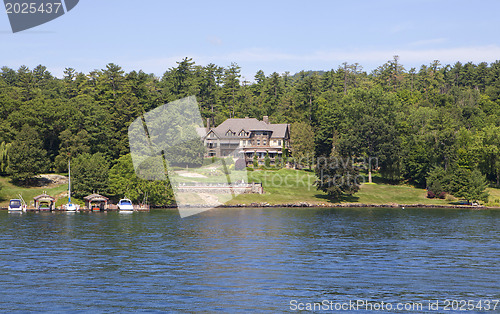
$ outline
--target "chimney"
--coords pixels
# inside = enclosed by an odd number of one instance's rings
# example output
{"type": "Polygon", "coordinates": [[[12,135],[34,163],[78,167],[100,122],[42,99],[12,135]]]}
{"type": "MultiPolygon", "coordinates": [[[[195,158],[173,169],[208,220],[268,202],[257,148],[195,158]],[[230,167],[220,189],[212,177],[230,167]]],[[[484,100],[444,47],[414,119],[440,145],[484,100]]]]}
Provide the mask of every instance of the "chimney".
{"type": "Polygon", "coordinates": [[[267,116],[263,116],[263,122],[266,122],[264,123],[269,124],[269,117],[267,116]]]}
{"type": "Polygon", "coordinates": [[[209,131],[210,129],[210,118],[207,118],[207,122],[206,126],[209,131]]]}

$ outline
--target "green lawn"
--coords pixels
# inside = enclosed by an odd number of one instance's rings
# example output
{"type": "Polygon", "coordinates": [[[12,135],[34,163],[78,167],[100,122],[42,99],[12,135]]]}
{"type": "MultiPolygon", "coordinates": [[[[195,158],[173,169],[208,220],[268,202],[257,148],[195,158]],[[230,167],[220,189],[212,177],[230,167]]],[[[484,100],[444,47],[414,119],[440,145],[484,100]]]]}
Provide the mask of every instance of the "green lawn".
{"type": "Polygon", "coordinates": [[[0,183],[1,187],[0,194],[0,207],[7,207],[8,203],[11,198],[17,198],[20,193],[28,204],[28,205],[33,201],[33,197],[42,194],[44,190],[50,195],[54,197],[66,191],[67,191],[67,184],[63,184],[58,186],[49,188],[45,187],[33,187],[29,188],[21,187],[14,185],[10,182],[10,178],[6,177],[0,177],[0,183]]]}
{"type": "MultiPolygon", "coordinates": [[[[232,204],[245,203],[243,204],[258,203],[278,204],[308,202],[314,204],[324,204],[331,203],[328,199],[325,193],[318,190],[312,185],[316,178],[313,172],[284,169],[277,171],[258,171],[248,172],[248,177],[249,181],[262,182],[264,188],[265,194],[261,195],[255,194],[248,194],[240,195],[226,204],[232,204]]],[[[362,184],[359,192],[350,197],[343,198],[340,203],[381,204],[412,204],[443,205],[452,204],[455,202],[442,199],[428,199],[426,190],[404,185],[393,185],[381,183],[373,183],[371,184],[362,184]]],[[[500,206],[493,201],[500,199],[500,189],[489,188],[490,198],[489,203],[484,205],[495,206],[500,206]]]]}
{"type": "Polygon", "coordinates": [[[490,195],[488,200],[489,202],[485,205],[492,206],[500,206],[500,189],[494,188],[489,188],[488,191],[490,195]]]}
{"type": "Polygon", "coordinates": [[[261,195],[255,194],[243,194],[228,202],[228,204],[234,204],[243,203],[245,204],[266,202],[270,204],[278,204],[302,202],[317,203],[323,203],[327,201],[324,194],[316,189],[316,187],[312,185],[316,178],[313,172],[291,170],[287,169],[282,169],[278,171],[267,171],[261,170],[248,172],[248,182],[262,182],[265,194],[261,195]]]}
{"type": "Polygon", "coordinates": [[[388,204],[392,203],[401,204],[426,204],[445,205],[450,203],[448,201],[436,198],[437,199],[430,199],[426,197],[427,193],[425,189],[420,189],[409,186],[399,185],[375,184],[363,184],[359,192],[354,195],[354,197],[358,198],[356,202],[364,204],[388,204]]]}

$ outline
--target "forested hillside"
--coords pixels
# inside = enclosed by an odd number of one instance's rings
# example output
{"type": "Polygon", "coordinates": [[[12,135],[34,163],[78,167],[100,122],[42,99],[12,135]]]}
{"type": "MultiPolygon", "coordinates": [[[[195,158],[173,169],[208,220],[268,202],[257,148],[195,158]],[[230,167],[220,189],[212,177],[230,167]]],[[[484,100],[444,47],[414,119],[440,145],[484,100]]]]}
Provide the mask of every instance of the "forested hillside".
{"type": "Polygon", "coordinates": [[[397,56],[368,74],[359,64],[343,64],[329,71],[291,73],[256,73],[253,82],[242,80],[239,67],[235,64],[225,67],[212,64],[201,66],[187,58],[178,62],[177,66],[166,71],[162,77],[135,71],[125,73],[118,65],[108,64],[105,69],[82,73],[67,67],[63,78],[55,78],[42,64],[33,69],[23,66],[18,69],[2,68],[0,75],[0,153],[1,161],[0,170],[4,175],[9,174],[23,183],[35,174],[48,171],[66,172],[68,156],[75,157],[81,155],[98,160],[106,160],[106,168],[115,166],[119,158],[128,154],[127,128],[132,121],[142,113],[167,102],[191,95],[196,96],[204,118],[211,118],[215,126],[230,117],[253,117],[261,119],[267,114],[273,123],[308,123],[314,133],[314,153],[316,157],[331,154],[332,144],[343,156],[378,157],[378,169],[383,177],[394,182],[407,182],[424,187],[429,173],[433,171],[444,171],[452,180],[457,169],[467,174],[480,173],[492,184],[498,185],[500,180],[500,61],[493,63],[443,65],[438,61],[418,68],[404,69],[397,56]]]}

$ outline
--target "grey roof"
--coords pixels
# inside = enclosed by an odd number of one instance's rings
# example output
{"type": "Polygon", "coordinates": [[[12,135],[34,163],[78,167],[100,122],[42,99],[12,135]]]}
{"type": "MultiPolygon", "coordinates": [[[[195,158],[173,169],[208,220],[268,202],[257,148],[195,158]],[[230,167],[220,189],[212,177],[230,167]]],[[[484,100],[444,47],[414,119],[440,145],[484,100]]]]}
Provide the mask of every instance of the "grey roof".
{"type": "Polygon", "coordinates": [[[89,195],[85,197],[84,196],[84,200],[89,201],[96,199],[109,200],[107,197],[97,194],[93,194],[89,195]]]}
{"type": "Polygon", "coordinates": [[[281,138],[285,137],[289,124],[268,124],[255,118],[234,118],[232,119],[228,119],[215,128],[212,129],[217,136],[222,139],[246,138],[249,136],[240,136],[238,135],[241,130],[243,130],[247,132],[259,130],[260,131],[269,131],[273,132],[271,138],[281,138]],[[236,133],[236,136],[226,136],[228,129],[236,133]]]}
{"type": "Polygon", "coordinates": [[[34,197],[34,200],[38,201],[39,200],[55,200],[55,198],[51,196],[44,193],[44,194],[39,195],[34,197]]]}
{"type": "Polygon", "coordinates": [[[273,131],[271,138],[285,138],[286,135],[288,130],[289,130],[289,124],[268,124],[269,128],[273,131]]]}

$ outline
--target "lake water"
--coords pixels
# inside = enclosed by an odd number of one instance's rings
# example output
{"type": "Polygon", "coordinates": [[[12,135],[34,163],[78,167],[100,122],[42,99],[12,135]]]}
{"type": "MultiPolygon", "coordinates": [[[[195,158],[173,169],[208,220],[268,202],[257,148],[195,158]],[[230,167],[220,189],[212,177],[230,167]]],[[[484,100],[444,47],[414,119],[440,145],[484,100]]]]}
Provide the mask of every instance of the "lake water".
{"type": "MultiPolygon", "coordinates": [[[[121,312],[142,311],[193,312],[292,312],[300,306],[325,300],[341,304],[358,300],[375,303],[405,304],[422,302],[426,308],[415,312],[425,312],[429,300],[491,300],[500,299],[500,211],[488,210],[483,211],[447,209],[323,208],[278,208],[254,209],[216,209],[192,217],[181,219],[175,210],[162,210],[132,214],[106,213],[31,213],[17,214],[0,212],[0,311],[121,312]]],[[[500,312],[500,303],[494,312],[500,312]]]]}

